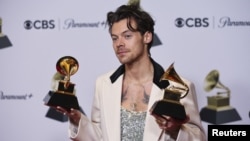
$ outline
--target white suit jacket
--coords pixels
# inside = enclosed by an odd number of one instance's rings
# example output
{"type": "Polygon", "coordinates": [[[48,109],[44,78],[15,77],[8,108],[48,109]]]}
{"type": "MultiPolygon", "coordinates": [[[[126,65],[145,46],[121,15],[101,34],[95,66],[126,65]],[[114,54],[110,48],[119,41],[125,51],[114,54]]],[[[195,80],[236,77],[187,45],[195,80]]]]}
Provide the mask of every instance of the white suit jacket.
{"type": "MultiPolygon", "coordinates": [[[[120,133],[120,111],[122,87],[123,78],[123,74],[117,75],[115,81],[111,83],[110,77],[113,72],[108,73],[99,77],[96,82],[96,86],[94,100],[92,107],[91,119],[89,119],[83,115],[81,117],[80,123],[76,130],[70,126],[69,134],[72,140],[77,141],[121,141],[120,133]]],[[[204,141],[206,140],[204,131],[201,122],[199,114],[196,96],[194,85],[190,82],[184,79],[183,79],[185,83],[189,86],[189,92],[186,97],[181,100],[181,102],[185,107],[186,112],[190,117],[190,121],[182,126],[179,132],[177,139],[179,141],[204,141]]],[[[147,112],[145,124],[144,134],[143,141],[156,141],[160,140],[165,141],[172,140],[169,135],[164,133],[164,135],[159,139],[162,130],[161,130],[156,122],[154,117],[147,112]]],[[[148,112],[156,101],[163,98],[164,90],[160,88],[155,84],[153,84],[148,105],[148,112]]],[[[154,65],[159,65],[154,62],[153,62],[154,65]]]]}

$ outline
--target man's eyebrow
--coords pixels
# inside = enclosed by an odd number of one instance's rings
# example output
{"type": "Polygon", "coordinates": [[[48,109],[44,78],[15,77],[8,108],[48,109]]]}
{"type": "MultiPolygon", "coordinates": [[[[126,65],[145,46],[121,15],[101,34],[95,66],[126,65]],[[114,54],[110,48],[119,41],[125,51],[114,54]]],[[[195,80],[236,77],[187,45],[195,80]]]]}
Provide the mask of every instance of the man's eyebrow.
{"type": "MultiPolygon", "coordinates": [[[[120,34],[125,34],[129,32],[133,32],[132,31],[128,29],[124,31],[120,34]]],[[[111,33],[111,36],[118,36],[115,34],[111,33]]]]}

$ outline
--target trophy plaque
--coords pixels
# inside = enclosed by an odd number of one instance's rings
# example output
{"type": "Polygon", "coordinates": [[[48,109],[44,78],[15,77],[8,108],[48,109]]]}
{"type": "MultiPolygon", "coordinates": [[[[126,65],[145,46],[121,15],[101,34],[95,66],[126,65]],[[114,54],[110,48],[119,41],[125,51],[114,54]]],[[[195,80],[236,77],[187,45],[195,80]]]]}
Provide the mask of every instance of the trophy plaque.
{"type": "Polygon", "coordinates": [[[204,90],[207,92],[211,91],[212,89],[217,88],[225,90],[224,92],[217,92],[217,95],[207,97],[207,101],[208,105],[206,107],[202,108],[201,113],[200,111],[201,120],[211,123],[218,124],[239,120],[241,119],[235,108],[231,107],[230,104],[230,89],[222,84],[219,80],[219,73],[217,70],[213,70],[206,76],[205,81],[204,90]]]}
{"type": "Polygon", "coordinates": [[[150,110],[152,114],[155,114],[160,116],[165,115],[169,116],[182,120],[186,118],[186,114],[184,106],[180,103],[180,99],[184,98],[188,93],[189,92],[189,88],[188,87],[178,75],[175,70],[173,64],[174,64],[173,62],[163,75],[160,80],[160,81],[164,81],[168,80],[175,83],[171,84],[170,82],[170,85],[164,89],[164,96],[162,100],[156,101],[153,105],[150,110]]]}
{"type": "Polygon", "coordinates": [[[79,66],[78,61],[74,58],[70,56],[64,56],[57,61],[56,65],[57,73],[62,76],[63,76],[64,79],[58,81],[58,85],[57,90],[52,90],[48,92],[44,99],[45,105],[52,106],[60,106],[68,110],[70,110],[70,108],[78,109],[79,111],[79,106],[78,101],[76,95],[75,97],[74,88],[75,84],[69,81],[72,74],[73,76],[78,70],[79,66]]]}

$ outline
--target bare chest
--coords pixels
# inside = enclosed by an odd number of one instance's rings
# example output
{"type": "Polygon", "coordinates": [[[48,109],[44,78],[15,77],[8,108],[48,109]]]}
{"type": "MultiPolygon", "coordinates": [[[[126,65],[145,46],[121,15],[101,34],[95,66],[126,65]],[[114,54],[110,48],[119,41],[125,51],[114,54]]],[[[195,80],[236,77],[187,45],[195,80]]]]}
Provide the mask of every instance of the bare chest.
{"type": "Polygon", "coordinates": [[[152,87],[153,83],[151,82],[149,82],[144,84],[130,83],[124,83],[123,85],[122,94],[121,103],[122,107],[128,110],[133,111],[138,111],[136,112],[142,111],[146,111],[148,107],[148,104],[152,87]]]}

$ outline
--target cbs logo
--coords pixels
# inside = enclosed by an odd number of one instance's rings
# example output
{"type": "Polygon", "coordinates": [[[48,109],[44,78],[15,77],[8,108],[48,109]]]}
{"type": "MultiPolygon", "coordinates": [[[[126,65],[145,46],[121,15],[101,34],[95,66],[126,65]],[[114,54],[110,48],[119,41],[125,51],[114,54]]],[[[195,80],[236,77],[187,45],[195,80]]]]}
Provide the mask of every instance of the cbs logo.
{"type": "Polygon", "coordinates": [[[186,26],[191,28],[192,27],[197,27],[195,28],[202,27],[208,27],[209,25],[208,18],[189,18],[185,19],[181,18],[177,18],[175,21],[175,25],[180,28],[186,26]]]}
{"type": "Polygon", "coordinates": [[[32,29],[32,28],[40,30],[38,29],[54,29],[55,27],[55,20],[37,20],[33,21],[29,20],[26,20],[24,23],[24,28],[28,30],[32,29]]]}

